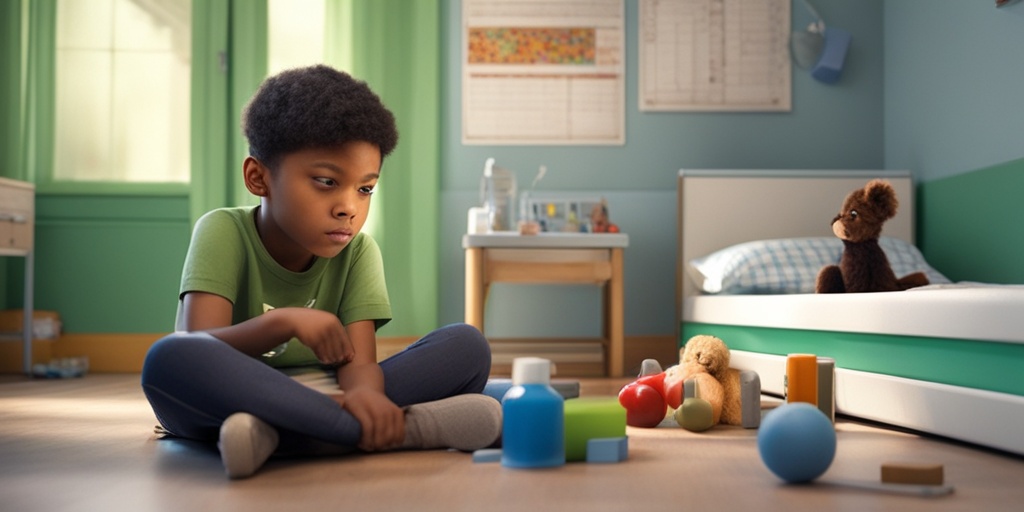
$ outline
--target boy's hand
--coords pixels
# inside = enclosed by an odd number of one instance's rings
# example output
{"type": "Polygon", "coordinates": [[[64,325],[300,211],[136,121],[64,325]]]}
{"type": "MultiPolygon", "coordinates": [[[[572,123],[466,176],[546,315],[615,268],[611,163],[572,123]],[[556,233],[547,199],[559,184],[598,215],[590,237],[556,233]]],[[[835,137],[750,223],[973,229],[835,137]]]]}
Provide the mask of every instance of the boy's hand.
{"type": "Polygon", "coordinates": [[[344,364],[352,361],[355,356],[355,350],[344,327],[337,316],[325,311],[307,308],[277,308],[267,314],[286,314],[294,336],[313,351],[319,361],[325,364],[344,364]]]}
{"type": "Polygon", "coordinates": [[[381,392],[370,388],[359,388],[349,391],[345,391],[340,400],[342,406],[352,414],[359,422],[362,428],[362,437],[359,444],[359,448],[365,451],[373,451],[391,449],[400,447],[405,437],[405,422],[404,411],[396,405],[381,392]]]}

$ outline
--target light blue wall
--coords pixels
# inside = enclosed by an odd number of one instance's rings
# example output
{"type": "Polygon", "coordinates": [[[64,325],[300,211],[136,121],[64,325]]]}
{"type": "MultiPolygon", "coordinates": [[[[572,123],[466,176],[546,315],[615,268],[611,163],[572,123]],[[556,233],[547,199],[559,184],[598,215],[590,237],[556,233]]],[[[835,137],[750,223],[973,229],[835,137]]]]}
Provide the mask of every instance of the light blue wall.
{"type": "MultiPolygon", "coordinates": [[[[517,171],[520,183],[529,182],[540,164],[548,166],[548,175],[542,183],[546,190],[589,190],[607,196],[612,217],[631,238],[626,254],[626,335],[675,334],[676,178],[679,168],[881,168],[883,164],[883,67],[882,0],[817,0],[814,5],[830,24],[852,32],[853,42],[841,82],[832,86],[822,85],[794,67],[792,112],[783,113],[641,113],[637,107],[637,1],[626,0],[627,93],[625,99],[627,139],[625,146],[603,147],[462,146],[461,141],[461,21],[460,0],[450,0],[444,7],[442,134],[442,235],[441,245],[442,323],[462,321],[464,312],[464,259],[460,239],[465,230],[467,209],[477,203],[477,188],[485,159],[492,156],[503,166],[517,171]]],[[[493,336],[596,336],[599,332],[597,288],[554,287],[538,289],[511,285],[493,289],[488,308],[487,333],[493,336]]],[[[809,22],[798,1],[794,1],[794,28],[803,28],[809,22]]]]}
{"type": "Polygon", "coordinates": [[[889,168],[911,168],[922,185],[918,189],[918,243],[929,262],[952,279],[1001,283],[1024,283],[1019,255],[1024,245],[1024,232],[1018,228],[1024,219],[1019,205],[1024,169],[1024,100],[1024,52],[1024,1],[996,9],[993,0],[885,0],[884,10],[885,30],[885,165],[889,168]]]}
{"type": "Polygon", "coordinates": [[[885,167],[913,169],[917,180],[929,181],[1009,161],[1024,155],[1024,1],[997,9],[993,0],[886,0],[884,5],[885,63],[885,167]]]}

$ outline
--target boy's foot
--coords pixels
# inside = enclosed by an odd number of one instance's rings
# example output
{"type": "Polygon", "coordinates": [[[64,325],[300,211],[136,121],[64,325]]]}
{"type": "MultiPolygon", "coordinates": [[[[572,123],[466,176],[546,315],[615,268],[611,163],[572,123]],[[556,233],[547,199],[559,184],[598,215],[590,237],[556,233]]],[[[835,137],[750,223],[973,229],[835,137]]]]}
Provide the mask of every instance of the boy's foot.
{"type": "Polygon", "coordinates": [[[444,448],[452,448],[463,451],[472,451],[490,446],[501,436],[502,414],[501,404],[490,396],[479,394],[464,394],[436,401],[412,405],[406,408],[406,437],[402,447],[423,449],[444,448]]]}
{"type": "Polygon", "coordinates": [[[230,478],[245,478],[250,476],[258,470],[275,450],[278,446],[279,438],[277,431],[269,425],[251,414],[240,412],[231,415],[223,422],[220,430],[218,445],[225,470],[230,478]]]}

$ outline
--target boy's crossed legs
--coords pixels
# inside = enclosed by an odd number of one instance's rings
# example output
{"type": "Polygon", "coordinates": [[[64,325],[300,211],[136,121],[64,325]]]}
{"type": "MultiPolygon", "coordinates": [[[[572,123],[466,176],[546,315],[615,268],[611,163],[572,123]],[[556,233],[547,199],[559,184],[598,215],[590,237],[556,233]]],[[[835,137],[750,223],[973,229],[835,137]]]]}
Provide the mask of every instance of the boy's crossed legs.
{"type": "MultiPolygon", "coordinates": [[[[161,424],[174,435],[201,440],[218,440],[226,470],[231,477],[244,477],[253,474],[278,446],[279,440],[293,451],[298,447],[331,446],[334,452],[354,451],[362,433],[360,423],[331,397],[311,388],[203,333],[174,334],[156,343],[147,355],[142,380],[144,390],[161,424]]],[[[406,440],[402,448],[454,448],[467,451],[489,446],[500,437],[501,419],[500,403],[481,394],[491,367],[488,341],[474,328],[460,323],[440,328],[382,363],[387,397],[406,410],[406,440]]]]}

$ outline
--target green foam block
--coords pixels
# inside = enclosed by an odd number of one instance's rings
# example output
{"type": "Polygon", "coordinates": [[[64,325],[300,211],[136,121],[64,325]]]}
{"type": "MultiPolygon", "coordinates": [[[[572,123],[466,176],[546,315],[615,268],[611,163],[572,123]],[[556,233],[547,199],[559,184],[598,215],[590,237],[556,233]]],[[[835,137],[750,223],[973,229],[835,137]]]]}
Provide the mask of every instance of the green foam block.
{"type": "Polygon", "coordinates": [[[626,428],[626,411],[619,403],[617,398],[594,398],[577,398],[565,400],[564,405],[565,416],[564,420],[565,436],[566,461],[584,461],[587,457],[587,441],[596,438],[617,438],[625,436],[626,428]]]}

